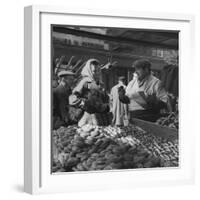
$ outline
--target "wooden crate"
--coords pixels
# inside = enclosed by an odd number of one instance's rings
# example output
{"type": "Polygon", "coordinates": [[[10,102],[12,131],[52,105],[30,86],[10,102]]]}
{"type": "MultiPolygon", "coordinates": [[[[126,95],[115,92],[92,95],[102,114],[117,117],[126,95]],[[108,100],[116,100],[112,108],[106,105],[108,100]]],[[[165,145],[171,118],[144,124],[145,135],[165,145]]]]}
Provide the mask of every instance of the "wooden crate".
{"type": "Polygon", "coordinates": [[[173,141],[178,139],[178,130],[174,129],[175,128],[164,127],[151,122],[146,121],[135,118],[133,118],[132,120],[131,118],[131,123],[137,126],[138,126],[144,130],[156,136],[157,136],[173,141]]]}

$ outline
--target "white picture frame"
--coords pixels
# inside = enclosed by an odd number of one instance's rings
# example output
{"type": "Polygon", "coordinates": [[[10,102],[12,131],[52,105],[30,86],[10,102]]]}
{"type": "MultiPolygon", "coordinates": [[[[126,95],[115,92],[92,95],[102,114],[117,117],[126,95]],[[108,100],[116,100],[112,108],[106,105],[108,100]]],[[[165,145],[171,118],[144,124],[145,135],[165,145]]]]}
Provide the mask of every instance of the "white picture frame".
{"type": "Polygon", "coordinates": [[[25,40],[24,51],[25,57],[24,64],[25,86],[24,84],[25,98],[24,159],[24,186],[25,192],[33,194],[79,191],[87,191],[105,189],[110,189],[131,188],[145,186],[158,186],[163,185],[186,184],[194,182],[194,133],[190,131],[190,126],[187,122],[192,120],[192,112],[189,108],[193,101],[188,94],[192,86],[193,80],[187,78],[191,68],[194,68],[193,58],[194,40],[194,16],[182,14],[160,13],[127,11],[103,10],[88,10],[81,8],[68,8],[52,6],[30,6],[25,8],[25,16],[24,20],[25,30],[25,40]],[[180,167],[173,169],[151,169],[129,170],[109,172],[97,172],[56,175],[50,173],[50,145],[50,84],[50,64],[51,60],[50,33],[50,24],[61,24],[84,25],[142,28],[180,30],[179,45],[179,59],[180,68],[179,72],[180,104],[180,167]]]}

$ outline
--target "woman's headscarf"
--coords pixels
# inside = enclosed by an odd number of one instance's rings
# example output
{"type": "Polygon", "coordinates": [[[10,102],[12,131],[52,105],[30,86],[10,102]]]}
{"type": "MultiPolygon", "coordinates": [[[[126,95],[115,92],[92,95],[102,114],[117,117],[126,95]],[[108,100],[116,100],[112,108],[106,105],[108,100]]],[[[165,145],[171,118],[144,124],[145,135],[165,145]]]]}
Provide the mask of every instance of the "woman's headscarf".
{"type": "Polygon", "coordinates": [[[92,70],[92,65],[90,65],[94,62],[98,63],[100,62],[96,59],[89,59],[86,63],[81,72],[81,74],[83,77],[87,77],[91,79],[92,82],[94,79],[94,74],[92,70]]]}

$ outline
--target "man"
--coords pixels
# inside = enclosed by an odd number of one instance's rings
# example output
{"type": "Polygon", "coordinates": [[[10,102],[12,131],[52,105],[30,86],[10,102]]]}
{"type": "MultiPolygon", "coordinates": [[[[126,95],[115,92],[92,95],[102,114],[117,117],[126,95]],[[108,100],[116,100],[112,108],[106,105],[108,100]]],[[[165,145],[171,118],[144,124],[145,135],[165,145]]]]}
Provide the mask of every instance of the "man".
{"type": "Polygon", "coordinates": [[[53,88],[53,128],[56,129],[62,126],[68,125],[70,121],[68,112],[69,108],[68,109],[69,101],[69,95],[71,95],[71,87],[73,83],[75,74],[73,72],[64,70],[66,71],[61,71],[58,73],[59,81],[59,85],[55,88],[53,88]]]}
{"type": "Polygon", "coordinates": [[[112,119],[112,124],[117,126],[121,126],[126,125],[125,122],[127,119],[127,105],[120,102],[118,92],[118,90],[121,86],[124,89],[126,89],[125,81],[125,77],[124,76],[120,76],[118,79],[118,84],[114,86],[111,90],[110,98],[111,106],[111,110],[113,118],[112,119]]]}
{"type": "Polygon", "coordinates": [[[123,87],[119,87],[119,95],[120,101],[129,105],[130,116],[133,117],[145,120],[154,122],[155,121],[159,118],[160,110],[164,108],[169,110],[167,111],[171,111],[171,107],[167,93],[161,85],[161,81],[152,75],[151,70],[151,63],[147,60],[143,59],[139,59],[141,60],[138,60],[133,63],[133,67],[135,68],[135,72],[136,76],[128,85],[125,92],[123,87]]]}

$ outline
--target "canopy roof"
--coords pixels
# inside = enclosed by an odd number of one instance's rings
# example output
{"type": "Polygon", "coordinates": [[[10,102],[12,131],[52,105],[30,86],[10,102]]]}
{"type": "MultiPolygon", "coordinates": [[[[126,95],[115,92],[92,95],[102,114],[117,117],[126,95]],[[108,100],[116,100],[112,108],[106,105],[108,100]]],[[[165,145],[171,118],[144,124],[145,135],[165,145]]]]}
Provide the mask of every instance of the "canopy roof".
{"type": "Polygon", "coordinates": [[[61,33],[72,34],[78,36],[86,37],[91,38],[103,40],[114,43],[115,44],[113,50],[119,51],[124,49],[124,45],[129,47],[130,48],[132,44],[133,45],[141,45],[153,47],[158,47],[162,48],[178,50],[178,31],[164,30],[149,30],[141,29],[113,28],[85,27],[81,27],[75,26],[71,27],[67,26],[55,25],[53,27],[53,31],[61,33]]]}

